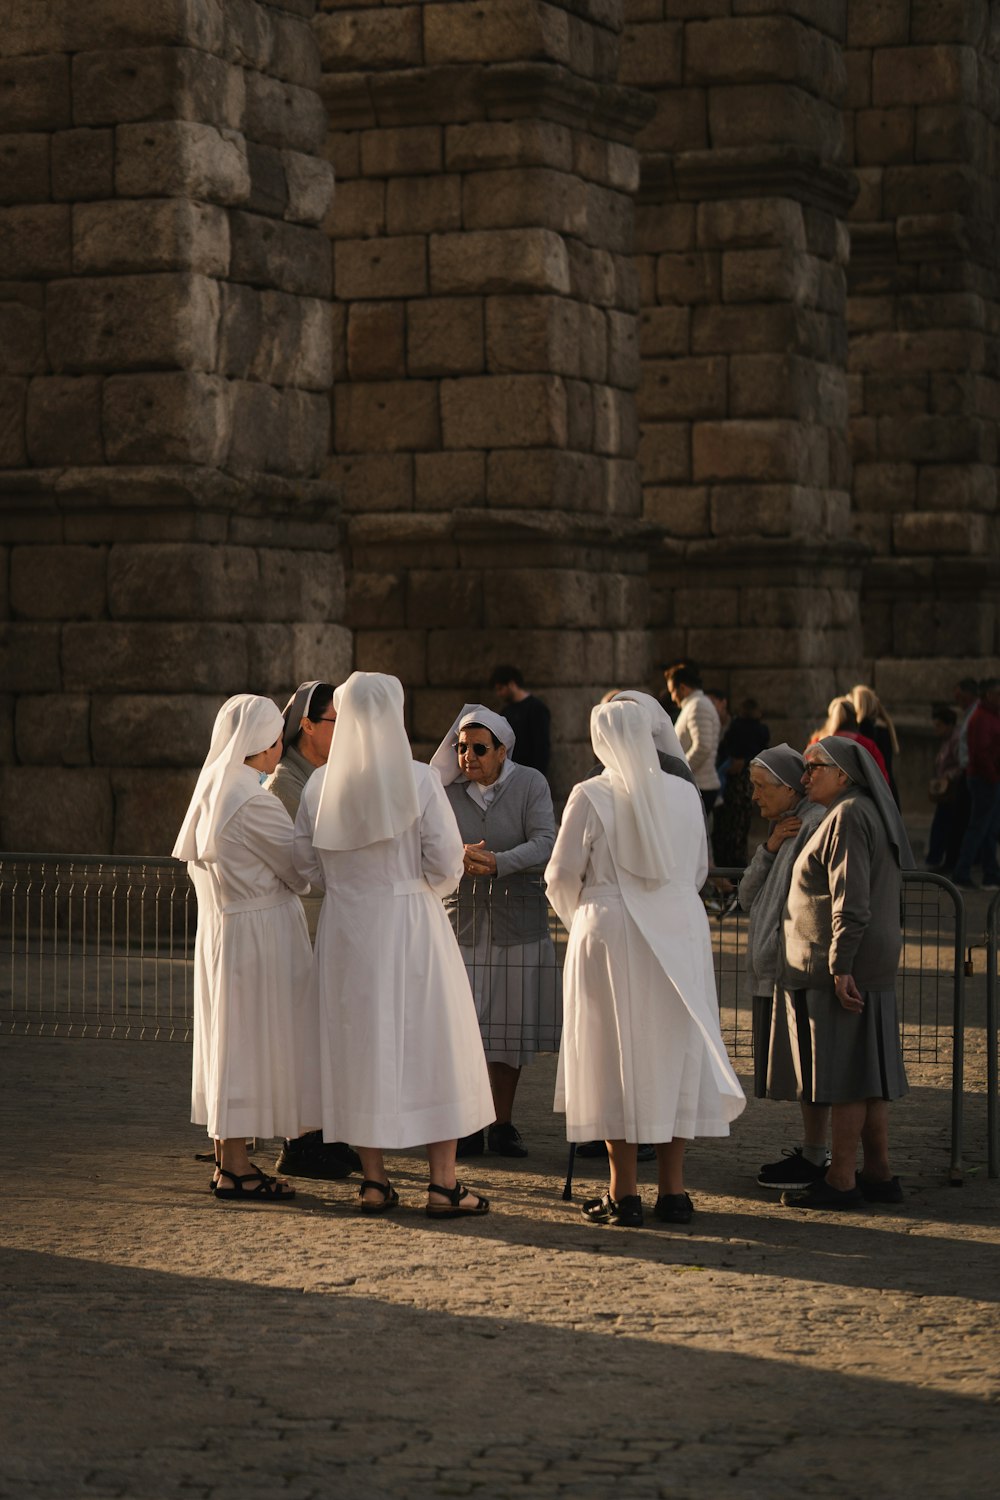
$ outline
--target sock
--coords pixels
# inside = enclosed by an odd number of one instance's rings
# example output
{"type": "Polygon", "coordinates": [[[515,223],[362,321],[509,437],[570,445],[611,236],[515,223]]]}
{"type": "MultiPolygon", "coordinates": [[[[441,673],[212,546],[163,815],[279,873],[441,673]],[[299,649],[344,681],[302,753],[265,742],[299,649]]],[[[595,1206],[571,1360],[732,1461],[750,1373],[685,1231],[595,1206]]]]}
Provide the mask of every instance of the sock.
{"type": "Polygon", "coordinates": [[[802,1149],[802,1153],[805,1159],[815,1166],[822,1166],[826,1164],[828,1159],[829,1154],[825,1145],[817,1146],[804,1145],[802,1149]]]}

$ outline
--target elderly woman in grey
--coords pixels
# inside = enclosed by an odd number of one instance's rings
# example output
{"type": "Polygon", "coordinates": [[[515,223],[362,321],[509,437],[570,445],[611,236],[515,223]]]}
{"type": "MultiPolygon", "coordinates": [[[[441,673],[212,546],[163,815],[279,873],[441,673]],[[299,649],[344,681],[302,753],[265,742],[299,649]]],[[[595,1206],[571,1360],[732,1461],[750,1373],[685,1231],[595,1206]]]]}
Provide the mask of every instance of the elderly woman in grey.
{"type": "Polygon", "coordinates": [[[781,981],[785,991],[793,1055],[804,1101],[832,1105],[832,1160],[826,1176],[802,1189],[783,1192],[784,1205],[815,1209],[848,1209],[863,1200],[893,1204],[902,1200],[901,1184],[891,1171],[888,1150],[888,1103],[906,1093],[908,1087],[901,1051],[895,989],[902,939],[900,921],[901,871],[914,864],[905,829],[882,772],[865,749],[853,741],[831,735],[807,747],[804,780],[810,799],[828,813],[795,859],[782,924],[783,959],[781,981]],[[855,1172],[859,1142],[864,1155],[861,1173],[855,1172]]]}
{"type": "MultiPolygon", "coordinates": [[[[800,1095],[791,1049],[783,995],[775,1006],[774,996],[780,965],[781,921],[795,859],[826,814],[826,809],[804,796],[802,786],[805,764],[803,756],[786,743],[764,750],[750,762],[749,773],[753,800],[768,823],[768,837],[758,848],[738,887],[739,904],[748,915],[746,971],[751,990],[755,1097],[794,1101],[800,1095]]],[[[803,1145],[760,1168],[757,1180],[762,1186],[778,1189],[801,1187],[824,1177],[829,1157],[827,1146],[829,1115],[828,1107],[802,1101],[803,1145]]]]}
{"type": "MultiPolygon", "coordinates": [[[[558,1048],[561,996],[554,947],[548,933],[548,912],[541,877],[555,842],[554,812],[548,782],[540,772],[510,759],[516,738],[507,720],[482,705],[466,704],[431,761],[441,777],[465,847],[464,874],[458,894],[448,903],[477,1006],[497,1118],[486,1135],[490,1151],[500,1155],[523,1158],[528,1152],[511,1118],[521,1067],[539,1051],[558,1048]]],[[[478,1154],[484,1148],[481,1130],[459,1142],[459,1157],[478,1154]]]]}

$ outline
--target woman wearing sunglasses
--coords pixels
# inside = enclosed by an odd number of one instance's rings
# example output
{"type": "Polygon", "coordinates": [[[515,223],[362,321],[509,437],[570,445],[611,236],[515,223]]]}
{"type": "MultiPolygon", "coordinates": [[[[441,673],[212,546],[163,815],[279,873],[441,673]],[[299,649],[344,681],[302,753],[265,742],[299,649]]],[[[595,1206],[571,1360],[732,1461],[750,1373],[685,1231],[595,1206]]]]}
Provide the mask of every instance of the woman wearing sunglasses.
{"type": "MultiPolygon", "coordinates": [[[[511,1119],[521,1067],[539,1051],[558,1047],[561,994],[541,875],[555,842],[554,812],[548,782],[539,771],[513,762],[515,734],[507,720],[480,704],[466,704],[431,761],[441,777],[464,844],[464,876],[450,910],[476,1002],[497,1116],[486,1137],[490,1151],[508,1157],[525,1157],[528,1151],[511,1119]]],[[[479,1131],[459,1142],[459,1156],[475,1155],[483,1150],[483,1132],[479,1131]]]]}

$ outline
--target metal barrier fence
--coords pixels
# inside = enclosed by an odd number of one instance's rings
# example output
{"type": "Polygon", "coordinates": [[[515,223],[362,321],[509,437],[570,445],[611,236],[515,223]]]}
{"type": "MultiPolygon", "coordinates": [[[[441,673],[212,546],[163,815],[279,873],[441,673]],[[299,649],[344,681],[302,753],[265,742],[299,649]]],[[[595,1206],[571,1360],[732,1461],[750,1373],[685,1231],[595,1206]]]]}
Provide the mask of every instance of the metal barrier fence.
{"type": "Polygon", "coordinates": [[[987,976],[986,1009],[988,1176],[995,1179],[1000,1173],[1000,1121],[998,1117],[998,1000],[997,991],[998,931],[1000,927],[1000,893],[992,899],[987,913],[986,932],[986,972],[987,976]]]}
{"type": "MultiPolygon", "coordinates": [[[[197,907],[185,867],[172,860],[9,854],[0,856],[0,941],[6,954],[0,978],[0,1026],[4,1031],[48,1035],[190,1041],[192,1033],[193,984],[192,963],[197,907]]],[[[514,1052],[556,1049],[561,1021],[561,973],[567,935],[547,904],[538,874],[500,881],[466,881],[448,907],[466,957],[487,1047],[514,1052]]],[[[903,911],[904,947],[897,988],[904,1058],[911,1062],[952,1063],[951,1177],[961,1180],[963,1073],[965,911],[960,893],[947,879],[929,873],[908,872],[904,877],[903,911]]],[[[713,869],[707,893],[723,1037],[736,1060],[752,1057],[752,998],[744,978],[746,917],[724,887],[739,882],[742,869],[713,869]]],[[[991,1173],[996,1161],[996,936],[1000,921],[1000,898],[989,908],[992,939],[988,1004],[992,1007],[990,1109],[991,1173]]]]}

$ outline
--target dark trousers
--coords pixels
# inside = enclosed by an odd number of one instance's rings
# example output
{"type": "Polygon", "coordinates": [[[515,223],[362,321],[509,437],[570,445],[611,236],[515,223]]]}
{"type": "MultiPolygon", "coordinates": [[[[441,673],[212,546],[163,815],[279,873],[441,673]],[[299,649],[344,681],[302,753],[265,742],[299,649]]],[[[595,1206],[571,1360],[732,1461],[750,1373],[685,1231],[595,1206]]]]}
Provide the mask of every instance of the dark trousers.
{"type": "Polygon", "coordinates": [[[970,803],[969,817],[953,873],[954,880],[959,883],[970,883],[973,864],[981,863],[983,882],[992,885],[1000,884],[1000,866],[997,855],[997,842],[1000,835],[1000,785],[977,776],[968,775],[967,781],[970,803]]]}

